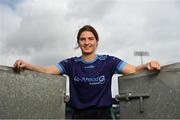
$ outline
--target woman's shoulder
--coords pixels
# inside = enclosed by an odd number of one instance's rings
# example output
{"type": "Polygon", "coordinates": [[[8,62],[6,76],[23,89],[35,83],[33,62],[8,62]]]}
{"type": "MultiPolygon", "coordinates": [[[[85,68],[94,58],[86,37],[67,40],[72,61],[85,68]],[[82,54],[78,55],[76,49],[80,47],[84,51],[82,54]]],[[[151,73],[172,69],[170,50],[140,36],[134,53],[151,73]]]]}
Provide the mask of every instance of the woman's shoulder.
{"type": "Polygon", "coordinates": [[[76,61],[80,58],[78,57],[69,57],[64,59],[61,61],[68,63],[66,62],[71,62],[76,61]]]}

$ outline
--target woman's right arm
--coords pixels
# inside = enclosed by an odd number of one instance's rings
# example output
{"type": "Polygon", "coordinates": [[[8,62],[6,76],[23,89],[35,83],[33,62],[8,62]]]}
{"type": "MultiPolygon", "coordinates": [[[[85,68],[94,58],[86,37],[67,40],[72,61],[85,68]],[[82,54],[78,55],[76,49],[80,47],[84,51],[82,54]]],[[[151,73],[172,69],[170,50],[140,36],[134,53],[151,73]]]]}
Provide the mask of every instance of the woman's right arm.
{"type": "Polygon", "coordinates": [[[61,71],[54,65],[52,65],[48,67],[44,67],[30,64],[22,60],[16,60],[15,65],[14,63],[14,68],[19,69],[26,69],[38,72],[50,74],[60,75],[61,73],[61,71]]]}

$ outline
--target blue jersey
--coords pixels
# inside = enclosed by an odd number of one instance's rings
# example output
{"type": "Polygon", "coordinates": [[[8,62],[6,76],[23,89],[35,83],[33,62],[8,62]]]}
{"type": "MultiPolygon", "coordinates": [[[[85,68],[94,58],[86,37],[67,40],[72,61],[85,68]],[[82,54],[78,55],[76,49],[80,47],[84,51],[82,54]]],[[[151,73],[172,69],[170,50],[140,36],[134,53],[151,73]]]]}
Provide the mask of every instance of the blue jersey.
{"type": "Polygon", "coordinates": [[[58,63],[57,66],[61,72],[63,74],[64,74],[68,75],[70,82],[70,103],[71,107],[78,109],[80,109],[87,108],[92,106],[101,107],[108,107],[112,105],[111,83],[111,82],[113,74],[117,73],[121,73],[121,71],[126,63],[120,59],[117,58],[112,56],[106,55],[96,55],[96,57],[93,61],[89,62],[84,61],[81,57],[75,57],[64,60],[58,63]]]}

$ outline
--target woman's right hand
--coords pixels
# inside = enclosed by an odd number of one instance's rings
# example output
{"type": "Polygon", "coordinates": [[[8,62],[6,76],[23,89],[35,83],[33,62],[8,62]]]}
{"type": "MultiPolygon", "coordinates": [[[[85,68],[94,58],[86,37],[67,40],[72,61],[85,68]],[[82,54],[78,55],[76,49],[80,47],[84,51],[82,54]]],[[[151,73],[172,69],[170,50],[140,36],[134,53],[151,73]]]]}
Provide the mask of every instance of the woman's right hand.
{"type": "Polygon", "coordinates": [[[16,62],[14,64],[14,68],[18,69],[22,69],[27,68],[28,63],[27,63],[24,61],[20,59],[16,60],[16,62]]]}

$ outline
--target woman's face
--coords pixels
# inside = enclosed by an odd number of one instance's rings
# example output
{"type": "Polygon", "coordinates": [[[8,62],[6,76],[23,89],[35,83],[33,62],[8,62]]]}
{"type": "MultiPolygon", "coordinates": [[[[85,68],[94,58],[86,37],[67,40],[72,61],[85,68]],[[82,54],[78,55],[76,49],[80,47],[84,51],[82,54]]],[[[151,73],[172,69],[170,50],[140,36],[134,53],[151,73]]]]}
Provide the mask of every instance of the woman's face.
{"type": "Polygon", "coordinates": [[[88,31],[85,31],[81,33],[79,40],[79,47],[81,48],[82,54],[91,54],[95,52],[97,45],[97,41],[95,37],[92,32],[88,31]]]}

